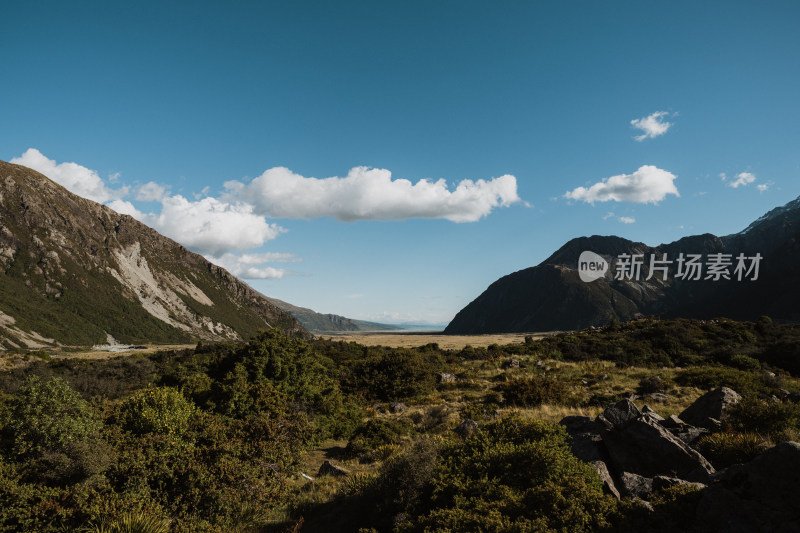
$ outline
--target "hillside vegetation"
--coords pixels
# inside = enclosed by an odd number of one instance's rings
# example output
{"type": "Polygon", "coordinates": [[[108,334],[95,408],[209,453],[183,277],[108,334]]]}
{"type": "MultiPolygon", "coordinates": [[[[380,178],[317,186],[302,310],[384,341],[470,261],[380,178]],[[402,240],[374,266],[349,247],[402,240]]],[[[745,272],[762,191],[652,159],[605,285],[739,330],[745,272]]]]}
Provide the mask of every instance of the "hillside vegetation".
{"type": "Polygon", "coordinates": [[[30,352],[29,363],[0,375],[0,531],[20,531],[509,531],[725,530],[721,524],[698,522],[695,513],[702,491],[692,487],[672,487],[654,492],[647,511],[633,498],[609,496],[596,470],[573,455],[566,429],[557,423],[567,415],[597,415],[609,404],[635,394],[664,417],[681,412],[707,390],[725,385],[744,396],[729,418],[700,443],[718,467],[750,460],[772,445],[799,439],[800,405],[792,402],[800,388],[800,325],[777,324],[765,317],[756,322],[673,320],[640,320],[510,345],[444,350],[435,344],[414,348],[367,347],[354,343],[289,337],[276,330],[263,332],[243,344],[200,343],[193,349],[103,360],[49,360],[47,352],[30,352]]]}

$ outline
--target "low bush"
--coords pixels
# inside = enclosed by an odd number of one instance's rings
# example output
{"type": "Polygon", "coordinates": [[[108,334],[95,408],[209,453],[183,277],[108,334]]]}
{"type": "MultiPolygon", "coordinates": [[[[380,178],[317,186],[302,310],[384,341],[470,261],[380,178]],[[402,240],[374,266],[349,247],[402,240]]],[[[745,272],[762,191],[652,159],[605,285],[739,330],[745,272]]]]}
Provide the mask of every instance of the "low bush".
{"type": "Polygon", "coordinates": [[[346,453],[353,457],[362,455],[375,450],[380,447],[386,445],[396,445],[401,443],[403,438],[411,434],[414,429],[410,420],[404,419],[370,419],[355,430],[352,435],[346,447],[346,453]]]}
{"type": "Polygon", "coordinates": [[[748,462],[757,456],[770,446],[770,442],[757,433],[716,433],[702,437],[697,444],[699,451],[717,468],[724,468],[734,464],[748,462]]]}
{"type": "Polygon", "coordinates": [[[182,436],[187,430],[190,419],[195,412],[195,408],[191,401],[186,399],[180,391],[170,387],[149,387],[139,391],[123,402],[120,411],[120,418],[124,428],[138,434],[157,433],[177,437],[182,436]]]}
{"type": "Polygon", "coordinates": [[[550,378],[529,377],[509,381],[496,386],[495,390],[502,394],[507,405],[522,407],[535,407],[545,403],[560,404],[567,398],[568,390],[564,383],[550,378]]]}
{"type": "Polygon", "coordinates": [[[708,390],[722,386],[726,386],[743,395],[767,395],[773,392],[772,388],[760,373],[742,370],[719,365],[704,365],[700,366],[687,368],[679,372],[675,380],[679,385],[697,387],[701,389],[708,390]]]}
{"type": "Polygon", "coordinates": [[[731,426],[734,431],[745,433],[758,433],[762,435],[777,437],[776,441],[781,440],[780,436],[800,431],[800,404],[784,403],[761,400],[753,397],[747,397],[730,408],[725,422],[731,426]]]}

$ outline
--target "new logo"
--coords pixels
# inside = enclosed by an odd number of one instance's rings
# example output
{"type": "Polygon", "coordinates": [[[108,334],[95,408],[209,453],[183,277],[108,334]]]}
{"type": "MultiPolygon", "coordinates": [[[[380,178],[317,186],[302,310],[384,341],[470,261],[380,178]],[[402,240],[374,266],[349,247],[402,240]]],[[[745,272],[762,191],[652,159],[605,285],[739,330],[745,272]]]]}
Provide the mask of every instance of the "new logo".
{"type": "Polygon", "coordinates": [[[590,251],[583,251],[580,255],[578,261],[578,270],[580,279],[584,282],[591,282],[604,277],[609,268],[609,264],[602,256],[590,251]]]}

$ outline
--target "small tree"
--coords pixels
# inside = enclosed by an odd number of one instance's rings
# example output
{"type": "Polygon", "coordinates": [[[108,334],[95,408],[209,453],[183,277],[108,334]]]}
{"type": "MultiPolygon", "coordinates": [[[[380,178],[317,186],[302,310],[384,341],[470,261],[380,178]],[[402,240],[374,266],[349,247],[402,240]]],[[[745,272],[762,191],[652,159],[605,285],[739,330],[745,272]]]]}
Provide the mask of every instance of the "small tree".
{"type": "Polygon", "coordinates": [[[102,424],[94,415],[88,403],[62,379],[55,377],[43,382],[38,376],[32,376],[26,380],[10,403],[3,425],[10,438],[12,456],[21,459],[38,457],[47,452],[58,452],[66,450],[77,443],[87,443],[99,433],[102,424]]]}

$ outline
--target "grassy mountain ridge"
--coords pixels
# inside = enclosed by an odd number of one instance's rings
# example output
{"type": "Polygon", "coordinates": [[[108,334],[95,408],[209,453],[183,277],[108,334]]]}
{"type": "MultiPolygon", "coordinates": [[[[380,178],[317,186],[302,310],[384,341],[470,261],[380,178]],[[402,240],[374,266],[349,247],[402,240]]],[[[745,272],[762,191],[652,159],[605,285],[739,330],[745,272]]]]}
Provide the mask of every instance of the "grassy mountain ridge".
{"type": "Polygon", "coordinates": [[[352,319],[340,315],[319,313],[307,308],[296,306],[278,299],[266,297],[271,303],[295,317],[306,329],[313,333],[345,332],[364,331],[387,331],[404,329],[402,327],[392,325],[352,319]]]}
{"type": "Polygon", "coordinates": [[[262,329],[277,327],[289,333],[304,333],[297,321],[226,271],[127,215],[118,214],[109,208],[73,194],[44,176],[26,167],[0,162],[0,344],[6,348],[45,346],[55,344],[89,344],[105,342],[108,333],[121,342],[185,342],[195,340],[237,340],[250,337],[262,329]]]}

